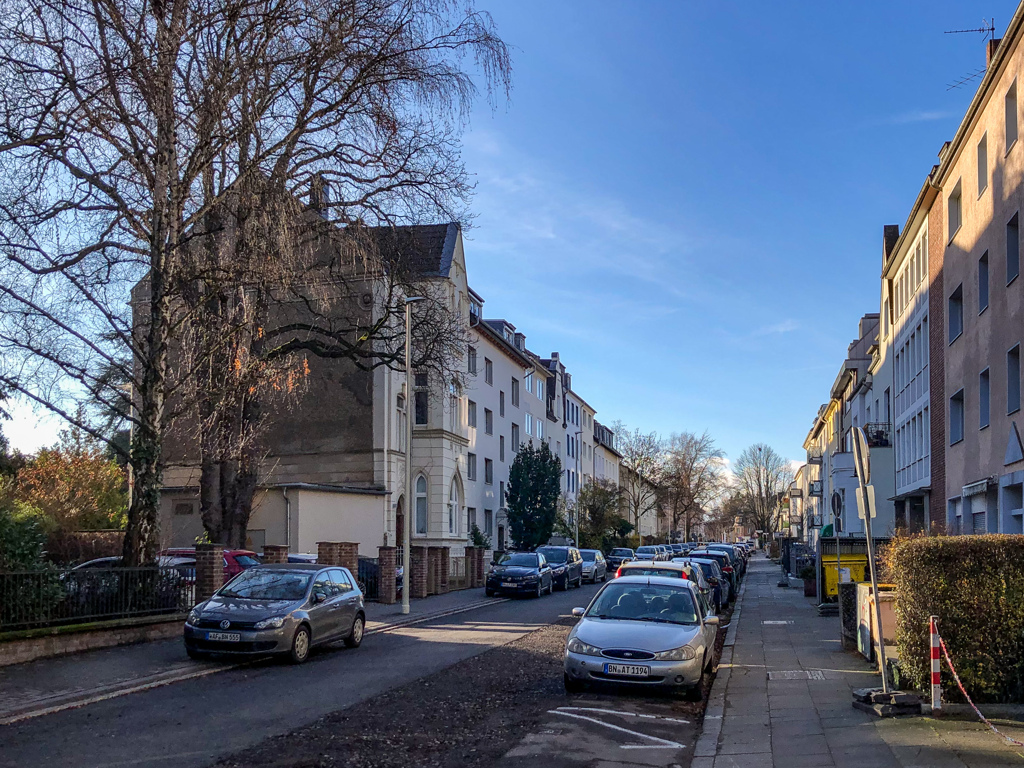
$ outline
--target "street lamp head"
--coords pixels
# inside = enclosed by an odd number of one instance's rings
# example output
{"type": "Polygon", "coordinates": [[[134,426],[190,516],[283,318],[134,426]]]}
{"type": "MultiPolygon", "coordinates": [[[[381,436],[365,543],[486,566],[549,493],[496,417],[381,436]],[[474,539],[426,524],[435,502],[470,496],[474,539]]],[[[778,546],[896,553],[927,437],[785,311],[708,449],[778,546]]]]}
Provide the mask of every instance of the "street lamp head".
{"type": "Polygon", "coordinates": [[[425,297],[419,296],[414,296],[412,297],[408,297],[404,300],[407,305],[425,300],[425,297]]]}

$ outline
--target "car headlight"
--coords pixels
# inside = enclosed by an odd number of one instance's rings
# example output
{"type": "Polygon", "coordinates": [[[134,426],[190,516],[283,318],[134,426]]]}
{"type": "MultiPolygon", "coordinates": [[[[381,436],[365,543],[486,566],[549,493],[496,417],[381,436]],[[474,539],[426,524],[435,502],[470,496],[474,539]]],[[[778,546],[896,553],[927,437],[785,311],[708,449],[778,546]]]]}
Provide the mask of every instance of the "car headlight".
{"type": "Polygon", "coordinates": [[[190,610],[186,620],[186,623],[193,626],[197,624],[200,618],[201,613],[197,607],[195,607],[190,610]]]}
{"type": "Polygon", "coordinates": [[[601,649],[583,642],[578,637],[574,636],[568,641],[567,650],[570,652],[586,655],[599,656],[601,653],[601,649]]]}
{"type": "Polygon", "coordinates": [[[285,621],[285,617],[274,617],[259,621],[253,626],[257,630],[261,630],[270,628],[275,629],[282,627],[285,621]]]}
{"type": "Polygon", "coordinates": [[[691,647],[687,645],[679,648],[661,652],[656,654],[654,659],[664,661],[687,661],[696,658],[696,651],[691,647]]]}
{"type": "Polygon", "coordinates": [[[522,577],[523,582],[534,582],[538,580],[539,576],[536,574],[529,574],[522,577]]]}

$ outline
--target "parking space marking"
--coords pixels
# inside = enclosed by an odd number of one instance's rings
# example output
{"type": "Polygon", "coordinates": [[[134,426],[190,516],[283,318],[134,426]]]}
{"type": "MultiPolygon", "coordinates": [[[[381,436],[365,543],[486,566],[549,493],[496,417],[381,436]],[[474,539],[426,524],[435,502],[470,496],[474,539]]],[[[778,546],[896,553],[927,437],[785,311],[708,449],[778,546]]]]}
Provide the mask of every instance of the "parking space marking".
{"type": "Polygon", "coordinates": [[[656,715],[591,707],[560,707],[558,711],[593,712],[628,717],[634,717],[647,719],[658,720],[680,724],[690,724],[690,721],[686,720],[656,715]]]}
{"type": "MultiPolygon", "coordinates": [[[[600,726],[653,742],[652,744],[622,744],[618,746],[623,749],[684,749],[685,745],[675,742],[628,729],[599,719],[567,710],[594,711],[587,708],[564,707],[553,710],[549,710],[548,713],[590,722],[600,726]]],[[[630,713],[607,710],[597,710],[601,712],[609,712],[618,716],[639,716],[635,713],[630,713]]]]}

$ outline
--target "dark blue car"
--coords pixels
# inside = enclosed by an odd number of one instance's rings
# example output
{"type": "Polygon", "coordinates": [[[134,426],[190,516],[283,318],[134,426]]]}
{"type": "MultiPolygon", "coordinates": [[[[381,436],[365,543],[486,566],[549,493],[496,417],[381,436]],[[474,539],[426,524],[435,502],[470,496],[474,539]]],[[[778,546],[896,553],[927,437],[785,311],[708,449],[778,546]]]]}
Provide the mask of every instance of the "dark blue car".
{"type": "Polygon", "coordinates": [[[552,570],[543,554],[535,553],[506,553],[490,570],[486,579],[485,592],[488,597],[498,594],[521,594],[539,597],[546,592],[553,592],[554,583],[552,570]]]}

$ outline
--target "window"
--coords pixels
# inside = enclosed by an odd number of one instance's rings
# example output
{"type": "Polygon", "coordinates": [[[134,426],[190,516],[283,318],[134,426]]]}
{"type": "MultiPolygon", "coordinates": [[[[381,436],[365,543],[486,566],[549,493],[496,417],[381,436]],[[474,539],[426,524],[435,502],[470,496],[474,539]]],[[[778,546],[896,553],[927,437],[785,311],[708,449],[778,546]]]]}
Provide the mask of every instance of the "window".
{"type": "Polygon", "coordinates": [[[489,509],[484,509],[484,531],[485,535],[489,536],[493,535],[493,511],[489,509]]]}
{"type": "Polygon", "coordinates": [[[422,475],[417,478],[415,488],[416,495],[415,506],[416,534],[427,534],[427,481],[422,475]]]}
{"type": "Polygon", "coordinates": [[[511,429],[511,447],[513,452],[518,451],[520,443],[519,434],[519,426],[515,424],[512,424],[511,429]]]}
{"type": "Polygon", "coordinates": [[[474,401],[470,400],[468,402],[468,427],[477,428],[477,405],[474,401]]]}
{"type": "Polygon", "coordinates": [[[477,349],[471,345],[468,347],[467,364],[468,372],[471,374],[477,374],[477,349]]]}
{"type": "Polygon", "coordinates": [[[485,423],[485,433],[489,435],[493,433],[493,412],[489,409],[484,409],[485,423]]]}
{"type": "Polygon", "coordinates": [[[524,378],[524,385],[526,392],[533,393],[533,384],[534,376],[533,371],[526,371],[524,378]]]}
{"type": "Polygon", "coordinates": [[[467,476],[468,480],[473,481],[477,480],[477,455],[474,453],[467,453],[467,476]]]}
{"type": "Polygon", "coordinates": [[[485,358],[484,362],[485,364],[485,382],[489,385],[493,385],[493,364],[491,360],[485,358]]]}
{"type": "Polygon", "coordinates": [[[499,416],[503,419],[505,416],[505,394],[503,391],[499,391],[499,416]]]}
{"type": "Polygon", "coordinates": [[[950,446],[959,442],[964,439],[964,390],[962,389],[952,396],[949,401],[950,435],[950,446]]]}
{"type": "Polygon", "coordinates": [[[448,530],[449,534],[458,534],[460,511],[460,499],[458,487],[453,479],[451,486],[448,505],[448,530]]]}
{"type": "Polygon", "coordinates": [[[1007,353],[1007,413],[1010,414],[1019,410],[1021,396],[1020,345],[1017,345],[1007,353]]]}
{"type": "Polygon", "coordinates": [[[961,226],[962,222],[962,194],[960,181],[958,181],[948,199],[948,222],[947,227],[948,237],[948,241],[951,241],[961,226]]]}
{"type": "Polygon", "coordinates": [[[544,381],[538,378],[536,382],[536,391],[537,397],[543,400],[544,398],[544,381]]]}
{"type": "Polygon", "coordinates": [[[983,312],[989,305],[989,271],[988,250],[979,258],[978,267],[978,290],[979,314],[983,312]]]}
{"type": "Polygon", "coordinates": [[[543,424],[542,420],[538,417],[535,423],[535,428],[537,438],[543,438],[543,424]]]}
{"type": "Polygon", "coordinates": [[[467,507],[467,524],[468,526],[467,533],[472,531],[475,526],[478,526],[476,515],[476,508],[467,507]]]}
{"type": "Polygon", "coordinates": [[[977,148],[978,194],[979,198],[988,186],[987,134],[979,142],[977,148]]]}
{"type": "Polygon", "coordinates": [[[532,435],[532,414],[526,412],[524,420],[525,431],[526,435],[532,435]]]}
{"type": "Polygon", "coordinates": [[[485,458],[484,462],[485,476],[484,480],[485,484],[493,484],[493,460],[485,458]]]}
{"type": "Polygon", "coordinates": [[[963,332],[963,312],[962,283],[953,292],[949,297],[948,304],[949,343],[955,341],[963,332]]]}
{"type": "Polygon", "coordinates": [[[505,505],[505,493],[506,493],[504,481],[499,481],[499,506],[504,507],[505,505]]]}
{"type": "Polygon", "coordinates": [[[504,462],[505,460],[505,436],[500,434],[499,439],[499,461],[504,462]]]}
{"type": "Polygon", "coordinates": [[[184,502],[175,502],[173,509],[174,515],[190,515],[194,513],[194,503],[190,501],[184,502]]]}
{"type": "Polygon", "coordinates": [[[428,379],[426,373],[416,373],[414,381],[416,389],[414,393],[414,413],[415,419],[414,424],[419,425],[426,425],[428,422],[428,399],[429,393],[427,389],[428,379]]]}
{"type": "Polygon", "coordinates": [[[519,407],[520,403],[519,392],[519,382],[514,376],[511,380],[511,401],[513,407],[519,407]]]}
{"type": "Polygon", "coordinates": [[[1006,281],[1009,285],[1019,274],[1019,237],[1018,214],[1014,214],[1012,218],[1008,223],[1006,229],[1007,242],[1006,253],[1006,281]]]}
{"type": "Polygon", "coordinates": [[[989,369],[982,371],[979,377],[979,429],[983,429],[989,426],[990,420],[990,378],[989,369]]]}
{"type": "Polygon", "coordinates": [[[1007,92],[1004,103],[1005,111],[1005,142],[1007,153],[1016,141],[1018,137],[1017,98],[1016,89],[1016,83],[1014,83],[1007,92]]]}

